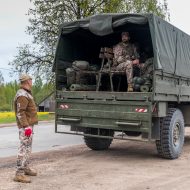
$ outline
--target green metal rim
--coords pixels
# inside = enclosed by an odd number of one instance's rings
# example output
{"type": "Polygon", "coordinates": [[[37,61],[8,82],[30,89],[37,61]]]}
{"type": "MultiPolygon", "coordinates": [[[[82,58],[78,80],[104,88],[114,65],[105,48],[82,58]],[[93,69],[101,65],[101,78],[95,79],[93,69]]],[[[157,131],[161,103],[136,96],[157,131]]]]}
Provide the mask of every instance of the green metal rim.
{"type": "Polygon", "coordinates": [[[180,131],[181,127],[180,123],[176,122],[174,127],[173,130],[173,145],[176,147],[178,147],[180,143],[181,129],[180,131]]]}

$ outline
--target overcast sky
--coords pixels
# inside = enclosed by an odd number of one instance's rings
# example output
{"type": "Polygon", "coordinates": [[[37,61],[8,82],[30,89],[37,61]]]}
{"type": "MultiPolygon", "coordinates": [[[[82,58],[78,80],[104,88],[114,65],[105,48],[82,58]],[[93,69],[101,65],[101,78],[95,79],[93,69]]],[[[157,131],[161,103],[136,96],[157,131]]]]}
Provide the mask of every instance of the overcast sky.
{"type": "MultiPolygon", "coordinates": [[[[8,64],[13,58],[17,53],[17,47],[25,43],[30,43],[32,39],[24,33],[28,24],[28,18],[26,14],[28,10],[31,6],[30,0],[0,0],[0,71],[2,71],[5,81],[8,82],[18,78],[16,77],[18,76],[12,77],[9,76],[9,71],[4,69],[11,69],[8,64]]],[[[189,20],[190,14],[190,1],[184,0],[168,0],[168,4],[170,15],[171,23],[185,32],[190,34],[190,24],[189,20]]]]}
{"type": "Polygon", "coordinates": [[[31,37],[27,36],[25,33],[26,27],[28,24],[28,18],[26,15],[27,11],[31,5],[29,0],[0,0],[0,69],[6,82],[14,80],[13,78],[10,78],[9,74],[8,76],[9,71],[4,69],[11,69],[9,65],[8,66],[9,61],[11,61],[16,54],[17,52],[17,47],[22,44],[31,42],[31,37]]]}

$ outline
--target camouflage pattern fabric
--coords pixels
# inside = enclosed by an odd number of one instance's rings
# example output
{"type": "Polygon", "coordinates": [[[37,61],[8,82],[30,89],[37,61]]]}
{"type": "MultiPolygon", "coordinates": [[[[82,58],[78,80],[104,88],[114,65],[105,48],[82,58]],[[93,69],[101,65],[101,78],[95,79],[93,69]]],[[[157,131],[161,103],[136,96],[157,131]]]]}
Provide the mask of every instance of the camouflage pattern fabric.
{"type": "Polygon", "coordinates": [[[146,60],[145,63],[140,64],[141,74],[141,76],[146,77],[152,77],[153,73],[153,58],[150,58],[146,60]]]}
{"type": "Polygon", "coordinates": [[[126,60],[126,61],[119,64],[116,68],[116,70],[121,71],[125,71],[125,73],[126,71],[127,81],[130,85],[132,83],[133,75],[133,66],[132,61],[126,60]]]}
{"type": "Polygon", "coordinates": [[[114,58],[113,61],[113,66],[115,66],[118,71],[124,70],[126,73],[128,83],[132,83],[133,73],[133,67],[132,60],[140,58],[139,57],[139,56],[137,52],[136,53],[136,48],[130,43],[126,43],[120,42],[120,43],[113,47],[114,58]]]}
{"type": "Polygon", "coordinates": [[[24,128],[20,128],[19,131],[19,137],[20,143],[18,151],[17,160],[17,169],[16,173],[23,174],[25,169],[29,167],[31,151],[32,151],[32,143],[33,135],[32,133],[30,137],[25,136],[25,130],[24,128]]]}

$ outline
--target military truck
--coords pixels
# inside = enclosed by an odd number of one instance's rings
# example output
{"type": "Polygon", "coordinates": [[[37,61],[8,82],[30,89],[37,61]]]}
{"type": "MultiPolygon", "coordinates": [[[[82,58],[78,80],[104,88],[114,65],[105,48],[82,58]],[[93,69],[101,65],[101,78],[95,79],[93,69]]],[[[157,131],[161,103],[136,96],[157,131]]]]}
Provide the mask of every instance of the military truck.
{"type": "MultiPolygon", "coordinates": [[[[87,146],[93,150],[103,150],[108,149],[113,139],[129,140],[155,142],[158,153],[161,157],[169,159],[175,159],[180,156],[184,143],[184,127],[188,127],[190,123],[190,37],[179,29],[160,18],[152,14],[99,14],[90,17],[61,25],[60,32],[55,55],[53,70],[56,75],[56,105],[55,132],[69,134],[82,135],[87,146]],[[140,56],[143,57],[146,47],[150,50],[147,57],[152,59],[153,68],[148,85],[148,90],[137,90],[133,92],[127,92],[126,76],[110,69],[112,60],[112,52],[106,51],[121,40],[121,32],[126,31],[130,32],[131,42],[138,45],[140,56]],[[73,69],[73,62],[90,64],[82,64],[85,68],[74,69],[74,75],[67,75],[68,68],[73,69]],[[67,79],[75,75],[74,84],[67,79]],[[108,52],[108,56],[100,56],[104,54],[108,52]],[[107,73],[105,70],[107,64],[107,73]],[[69,127],[65,130],[65,126],[69,127]]],[[[137,73],[133,77],[141,77],[137,73]]]]}

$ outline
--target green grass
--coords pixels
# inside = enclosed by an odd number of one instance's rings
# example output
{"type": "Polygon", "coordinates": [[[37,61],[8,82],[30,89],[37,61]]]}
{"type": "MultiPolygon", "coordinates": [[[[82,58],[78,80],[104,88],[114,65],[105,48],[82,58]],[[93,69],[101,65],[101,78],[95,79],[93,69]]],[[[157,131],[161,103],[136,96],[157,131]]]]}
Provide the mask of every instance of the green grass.
{"type": "Polygon", "coordinates": [[[7,118],[1,118],[0,120],[0,124],[14,123],[16,122],[15,117],[9,117],[7,118]]]}
{"type": "Polygon", "coordinates": [[[55,115],[51,113],[47,115],[42,115],[38,116],[38,120],[40,121],[53,120],[55,119],[55,115]]]}
{"type": "MultiPolygon", "coordinates": [[[[39,121],[43,121],[54,120],[55,117],[53,113],[49,113],[51,114],[41,115],[39,115],[38,118],[39,121]]],[[[16,121],[15,117],[9,117],[5,118],[1,118],[0,120],[0,124],[2,124],[15,123],[16,121]]]]}

